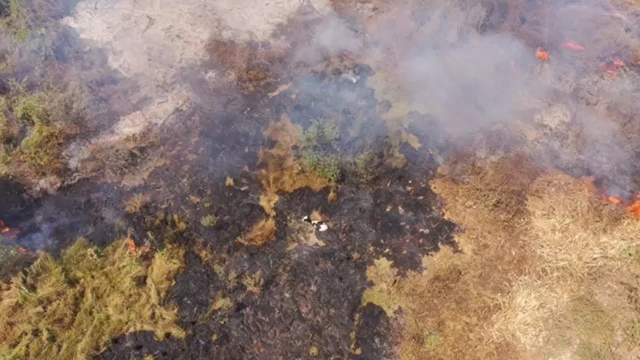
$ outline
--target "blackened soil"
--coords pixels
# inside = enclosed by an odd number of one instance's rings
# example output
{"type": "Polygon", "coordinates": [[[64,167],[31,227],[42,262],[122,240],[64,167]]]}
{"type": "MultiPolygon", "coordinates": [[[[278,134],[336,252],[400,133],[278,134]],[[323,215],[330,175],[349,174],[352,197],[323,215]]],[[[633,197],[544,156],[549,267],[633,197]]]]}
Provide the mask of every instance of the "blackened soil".
{"type": "Polygon", "coordinates": [[[144,186],[133,189],[92,181],[82,181],[61,190],[57,195],[31,199],[18,184],[2,181],[0,187],[3,198],[0,218],[19,229],[18,245],[58,253],[80,236],[100,246],[128,234],[138,243],[158,249],[170,242],[186,247],[186,266],[169,293],[167,303],[178,304],[180,325],[189,333],[185,339],[158,339],[148,331],[117,337],[99,359],[129,359],[151,355],[156,359],[303,359],[317,352],[317,358],[390,359],[396,339],[389,319],[378,306],[361,304],[362,294],[367,287],[366,270],[376,258],[387,257],[402,274],[410,270],[420,271],[422,257],[444,245],[456,247],[452,240],[453,224],[441,218],[438,201],[427,184],[437,168],[436,152],[447,147],[445,136],[424,115],[412,114],[421,128],[416,133],[423,146],[418,150],[406,145],[393,150],[377,109],[386,108],[377,102],[374,90],[364,84],[373,71],[366,65],[353,63],[320,71],[300,70],[296,73],[269,74],[280,82],[265,89],[247,94],[227,88],[210,88],[196,79],[191,84],[197,91],[200,103],[182,115],[182,121],[162,129],[155,147],[145,155],[166,159],[169,163],[152,171],[144,186]],[[329,202],[329,188],[319,192],[304,189],[281,195],[276,207],[277,238],[259,249],[242,245],[235,240],[257,222],[267,217],[259,201],[262,189],[255,176],[259,150],[273,146],[263,135],[270,122],[279,120],[284,113],[304,129],[310,127],[316,119],[333,123],[339,136],[329,144],[316,145],[312,150],[339,161],[342,174],[335,190],[337,201],[329,202]],[[325,246],[300,244],[292,248],[289,240],[296,227],[311,226],[300,219],[316,209],[324,215],[330,230],[315,233],[325,246]],[[149,193],[152,201],[131,214],[124,211],[124,200],[138,193],[149,193]],[[356,159],[364,153],[374,154],[377,164],[364,179],[356,159]],[[400,169],[385,167],[380,159],[399,150],[408,162],[400,169]],[[279,86],[290,81],[293,85],[276,96],[268,95],[279,86]],[[217,223],[206,227],[200,219],[214,214],[217,223]],[[211,305],[225,298],[226,305],[213,310],[211,305]],[[234,186],[224,184],[228,176],[234,179],[234,186]],[[208,259],[202,258],[203,248],[212,256],[208,259]]]}
{"type": "MultiPolygon", "coordinates": [[[[116,340],[100,358],[119,359],[152,355],[157,359],[285,359],[310,358],[310,351],[317,349],[317,358],[348,358],[379,359],[391,357],[393,338],[391,323],[382,310],[374,305],[362,306],[360,297],[367,286],[366,270],[375,258],[388,257],[400,271],[419,270],[422,256],[452,242],[453,224],[442,219],[435,196],[427,184],[438,164],[430,153],[403,146],[400,150],[407,159],[407,166],[397,170],[380,166],[365,183],[351,171],[350,160],[367,151],[385,154],[390,151],[384,124],[376,112],[379,107],[373,90],[364,86],[364,80],[371,70],[361,65],[354,65],[361,78],[356,84],[343,78],[340,71],[307,72],[298,76],[284,75],[294,85],[273,98],[263,94],[244,95],[199,87],[202,105],[186,115],[179,128],[168,130],[163,141],[170,164],[153,172],[148,183],[154,194],[154,204],[142,213],[125,217],[136,241],[142,241],[148,232],[158,231],[144,218],[163,213],[178,213],[189,222],[188,230],[162,240],[177,242],[187,247],[186,268],[177,278],[167,301],[179,304],[180,324],[190,333],[183,342],[173,339],[157,341],[149,334],[126,335],[116,340]],[[342,161],[344,175],[336,190],[338,201],[328,202],[329,189],[318,192],[302,189],[290,194],[282,194],[276,206],[277,235],[275,240],[260,248],[247,247],[236,243],[236,238],[266,216],[259,202],[261,188],[255,177],[258,150],[274,145],[262,135],[270,121],[276,121],[285,113],[304,129],[315,119],[331,119],[338,128],[340,136],[336,143],[318,150],[342,161]],[[288,240],[292,222],[297,226],[311,226],[300,219],[315,209],[327,217],[330,230],[315,233],[326,246],[302,245],[291,248],[288,240]],[[211,303],[221,298],[230,299],[232,305],[210,312],[211,303]],[[204,227],[199,220],[210,213],[219,219],[214,226],[204,227]],[[214,257],[205,262],[198,254],[204,246],[214,257]],[[225,186],[226,176],[234,178],[235,186],[225,186]],[[259,279],[251,285],[250,278],[259,279]]],[[[443,138],[426,129],[419,137],[424,144],[423,149],[437,149],[443,138]]]]}

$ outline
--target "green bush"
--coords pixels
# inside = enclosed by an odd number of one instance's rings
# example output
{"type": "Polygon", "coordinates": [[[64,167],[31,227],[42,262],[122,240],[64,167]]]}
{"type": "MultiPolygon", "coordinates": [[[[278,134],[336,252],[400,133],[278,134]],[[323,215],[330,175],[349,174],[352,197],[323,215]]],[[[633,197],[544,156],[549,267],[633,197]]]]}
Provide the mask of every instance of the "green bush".
{"type": "Polygon", "coordinates": [[[62,169],[63,165],[61,154],[63,149],[64,139],[63,133],[57,126],[43,125],[36,125],[29,136],[22,141],[19,150],[22,160],[29,164],[33,171],[41,175],[58,172],[62,169]]]}
{"type": "Polygon", "coordinates": [[[311,148],[319,146],[330,145],[335,147],[337,141],[339,137],[338,130],[335,125],[324,119],[314,119],[309,127],[308,127],[303,131],[302,146],[304,148],[311,148]]]}
{"type": "Polygon", "coordinates": [[[328,180],[334,183],[338,181],[341,175],[340,164],[336,158],[322,156],[316,152],[309,150],[305,150],[300,159],[300,163],[304,171],[309,172],[316,172],[328,180]]]}
{"type": "Polygon", "coordinates": [[[28,122],[31,125],[37,125],[46,123],[46,117],[45,108],[43,104],[43,94],[34,94],[21,99],[17,106],[15,108],[15,113],[17,117],[28,122]]]}

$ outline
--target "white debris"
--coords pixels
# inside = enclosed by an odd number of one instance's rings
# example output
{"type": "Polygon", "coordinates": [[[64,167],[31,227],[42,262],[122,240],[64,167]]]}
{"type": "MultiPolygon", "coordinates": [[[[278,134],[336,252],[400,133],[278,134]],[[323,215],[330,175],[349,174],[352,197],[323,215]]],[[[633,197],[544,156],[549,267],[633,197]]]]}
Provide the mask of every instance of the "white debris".
{"type": "Polygon", "coordinates": [[[328,226],[322,221],[312,221],[313,226],[314,226],[317,230],[322,232],[327,230],[328,228],[328,226]]]}
{"type": "Polygon", "coordinates": [[[343,73],[340,77],[348,80],[355,84],[358,80],[358,78],[352,74],[350,73],[343,73]]]}
{"type": "Polygon", "coordinates": [[[323,232],[327,230],[328,230],[328,225],[322,221],[312,220],[311,219],[309,215],[306,215],[302,220],[306,222],[308,222],[312,224],[316,230],[323,232]]]}

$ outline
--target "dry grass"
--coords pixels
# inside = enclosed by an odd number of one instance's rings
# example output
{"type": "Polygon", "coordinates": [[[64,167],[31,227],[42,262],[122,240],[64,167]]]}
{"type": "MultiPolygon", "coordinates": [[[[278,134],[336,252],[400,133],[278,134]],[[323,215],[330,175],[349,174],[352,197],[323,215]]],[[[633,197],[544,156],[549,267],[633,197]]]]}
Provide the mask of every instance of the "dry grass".
{"type": "Polygon", "coordinates": [[[145,206],[149,204],[150,200],[150,196],[144,193],[140,193],[134,195],[125,202],[125,210],[127,213],[134,214],[139,213],[145,206]]]}
{"type": "MultiPolygon", "coordinates": [[[[578,357],[589,358],[586,354],[611,354],[616,358],[624,358],[624,354],[630,347],[619,335],[625,332],[631,321],[640,317],[640,309],[627,306],[625,296],[629,289],[638,289],[637,281],[621,286],[620,282],[630,274],[639,274],[640,268],[638,262],[628,258],[630,254],[635,254],[640,245],[637,235],[640,231],[640,223],[617,207],[604,204],[594,197],[587,182],[574,179],[562,174],[550,174],[542,177],[533,184],[527,207],[531,218],[527,239],[538,258],[528,276],[521,278],[505,302],[504,310],[496,316],[493,330],[496,335],[511,339],[521,344],[537,357],[558,356],[563,352],[575,353],[578,357]],[[552,348],[547,347],[549,343],[558,345],[552,348]]],[[[637,349],[638,343],[630,346],[637,349]]]]}
{"type": "Polygon", "coordinates": [[[295,158],[293,148],[300,145],[301,130],[291,122],[292,121],[284,114],[279,122],[272,122],[265,132],[265,136],[276,142],[275,148],[261,151],[259,155],[259,163],[265,166],[258,173],[258,177],[262,185],[263,193],[260,198],[260,202],[268,216],[276,216],[274,207],[279,198],[278,193],[289,193],[305,187],[318,191],[330,185],[329,181],[320,174],[313,172],[305,172],[295,158]]]}
{"type": "Polygon", "coordinates": [[[177,324],[177,307],[164,304],[166,294],[173,284],[175,275],[183,268],[183,250],[171,247],[155,254],[151,260],[144,260],[132,253],[124,241],[117,241],[103,250],[91,246],[81,238],[64,253],[59,261],[44,253],[23,276],[16,276],[10,285],[4,285],[0,292],[0,357],[8,359],[85,359],[97,354],[106,348],[113,338],[126,333],[146,330],[155,332],[158,338],[164,338],[169,335],[181,338],[186,334],[177,324]]]}
{"type": "Polygon", "coordinates": [[[485,330],[492,318],[500,309],[499,296],[508,294],[515,281],[514,277],[522,273],[530,261],[528,248],[520,239],[520,228],[516,225],[526,223],[525,191],[539,174],[534,168],[526,165],[525,157],[516,158],[487,166],[454,161],[446,171],[448,175],[433,182],[432,186],[446,201],[446,217],[465,227],[465,231],[455,236],[464,253],[454,253],[446,248],[435,255],[424,259],[425,273],[409,272],[405,278],[398,278],[395,271],[389,262],[379,261],[366,273],[375,286],[365,292],[363,301],[378,304],[392,317],[401,308],[403,312],[405,331],[398,351],[401,359],[479,359],[496,358],[511,359],[519,357],[516,347],[504,340],[490,342],[485,330]]]}
{"type": "Polygon", "coordinates": [[[425,260],[425,273],[412,272],[399,279],[389,261],[378,260],[366,273],[375,286],[366,291],[363,301],[378,304],[392,317],[402,308],[405,330],[399,349],[401,359],[477,359],[494,358],[509,359],[576,358],[580,359],[635,358],[640,352],[640,344],[633,330],[640,319],[640,263],[638,259],[640,223],[620,208],[602,203],[593,193],[589,182],[555,172],[541,173],[529,165],[526,158],[516,156],[489,164],[453,161],[450,167],[443,170],[444,176],[432,182],[433,189],[444,199],[446,216],[465,229],[455,237],[463,252],[455,254],[446,249],[425,260]]]}
{"type": "Polygon", "coordinates": [[[88,156],[79,162],[78,167],[81,173],[86,176],[99,178],[114,183],[120,183],[129,189],[142,185],[153,170],[166,164],[167,160],[151,153],[158,145],[157,139],[158,134],[152,130],[141,134],[128,136],[123,139],[102,142],[88,148],[88,156]]]}
{"type": "MultiPolygon", "coordinates": [[[[298,219],[289,218],[287,224],[287,232],[286,230],[288,246],[286,250],[291,250],[300,245],[309,246],[326,246],[326,244],[317,237],[314,227],[305,222],[302,222],[298,219]]],[[[315,219],[312,214],[312,219],[315,219]]]]}
{"type": "Polygon", "coordinates": [[[207,47],[213,61],[217,64],[221,64],[231,74],[239,89],[244,94],[248,94],[253,92],[266,90],[275,80],[269,70],[269,60],[275,58],[281,57],[283,53],[270,47],[266,48],[260,46],[261,50],[256,50],[257,47],[250,44],[239,43],[234,41],[227,41],[219,40],[217,36],[213,36],[207,47]]]}
{"type": "Polygon", "coordinates": [[[276,223],[273,218],[269,218],[261,220],[255,224],[253,226],[248,232],[239,237],[236,241],[244,245],[254,246],[259,247],[265,245],[266,243],[275,239],[276,231],[276,223]]]}
{"type": "Polygon", "coordinates": [[[425,273],[410,272],[405,278],[398,278],[392,264],[383,260],[377,261],[366,274],[375,285],[366,291],[363,301],[378,304],[392,317],[403,310],[405,331],[399,349],[401,359],[483,359],[487,358],[530,359],[562,357],[583,359],[634,358],[640,353],[640,344],[633,330],[640,319],[640,257],[639,222],[619,207],[604,204],[594,195],[589,181],[577,179],[555,172],[542,173],[528,165],[527,158],[517,156],[488,164],[452,160],[449,167],[442,169],[443,176],[432,182],[433,189],[444,199],[446,216],[465,229],[455,237],[463,252],[455,254],[446,249],[432,257],[425,258],[425,273]]]}

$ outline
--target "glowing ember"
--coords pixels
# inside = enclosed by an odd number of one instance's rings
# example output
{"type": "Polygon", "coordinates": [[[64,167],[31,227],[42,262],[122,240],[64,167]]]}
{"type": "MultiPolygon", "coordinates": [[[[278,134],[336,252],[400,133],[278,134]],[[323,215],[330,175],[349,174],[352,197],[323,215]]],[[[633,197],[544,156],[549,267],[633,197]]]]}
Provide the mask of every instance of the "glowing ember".
{"type": "Polygon", "coordinates": [[[617,197],[607,196],[606,199],[607,201],[613,204],[618,205],[622,204],[623,200],[617,197]]]}
{"type": "Polygon", "coordinates": [[[131,238],[128,238],[124,240],[124,245],[127,246],[127,247],[129,251],[138,255],[143,254],[145,254],[151,251],[150,247],[144,246],[137,246],[131,238]]]}
{"type": "Polygon", "coordinates": [[[541,47],[538,47],[536,51],[535,56],[539,59],[543,61],[545,61],[549,59],[549,56],[548,52],[541,47]]]}
{"type": "Polygon", "coordinates": [[[10,231],[10,229],[1,219],[0,221],[0,233],[6,233],[10,231]]]}
{"type": "Polygon", "coordinates": [[[601,66],[601,70],[609,77],[613,77],[617,76],[617,73],[619,69],[624,67],[625,63],[621,60],[617,58],[613,60],[602,65],[601,66]]]}
{"type": "Polygon", "coordinates": [[[636,200],[636,201],[627,207],[628,211],[635,215],[635,216],[640,218],[640,200],[636,200]]]}
{"type": "Polygon", "coordinates": [[[124,243],[128,248],[130,251],[135,252],[137,248],[134,242],[131,238],[126,238],[128,239],[125,239],[124,243]]]}
{"type": "Polygon", "coordinates": [[[566,42],[561,44],[562,47],[575,51],[584,51],[585,49],[585,47],[579,44],[572,42],[566,42]]]}

